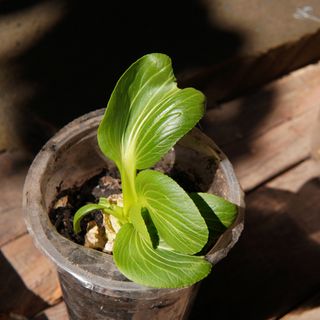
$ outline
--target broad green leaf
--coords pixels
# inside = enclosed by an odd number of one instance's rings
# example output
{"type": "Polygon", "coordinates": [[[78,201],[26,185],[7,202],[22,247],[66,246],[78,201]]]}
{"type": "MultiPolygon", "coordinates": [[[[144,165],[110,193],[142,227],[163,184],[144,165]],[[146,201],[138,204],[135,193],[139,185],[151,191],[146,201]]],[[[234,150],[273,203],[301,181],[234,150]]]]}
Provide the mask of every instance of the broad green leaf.
{"type": "Polygon", "coordinates": [[[209,238],[207,243],[200,253],[206,253],[218,239],[228,227],[232,225],[237,215],[237,207],[235,204],[231,203],[224,199],[215,195],[206,193],[191,193],[190,196],[198,208],[201,214],[205,220],[209,230],[209,238]]]}
{"type": "Polygon", "coordinates": [[[138,232],[140,233],[143,238],[151,244],[152,244],[150,236],[145,223],[141,214],[141,205],[137,204],[136,204],[132,206],[129,211],[129,217],[130,221],[138,232]]]}
{"type": "Polygon", "coordinates": [[[95,210],[98,210],[105,209],[105,206],[97,204],[88,204],[83,206],[79,209],[78,209],[74,216],[73,223],[73,228],[75,233],[79,233],[81,230],[81,228],[80,223],[84,216],[95,210]]]}
{"type": "Polygon", "coordinates": [[[171,178],[159,172],[151,170],[144,170],[139,173],[136,180],[136,187],[138,198],[143,207],[147,208],[160,237],[170,246],[175,250],[182,253],[193,254],[199,252],[206,243],[208,239],[208,229],[204,220],[197,208],[186,192],[171,178]]]}
{"type": "Polygon", "coordinates": [[[129,213],[130,220],[131,222],[135,228],[146,241],[151,245],[155,247],[158,245],[159,241],[157,231],[155,227],[147,210],[147,209],[143,208],[138,204],[136,204],[130,208],[129,213]]]}
{"type": "Polygon", "coordinates": [[[116,162],[121,171],[124,163],[138,169],[144,169],[152,166],[183,136],[194,127],[203,115],[205,97],[201,92],[191,88],[179,89],[172,69],[171,60],[167,55],[156,53],[143,56],[131,65],[118,81],[108,103],[104,117],[98,129],[98,139],[99,145],[104,154],[116,162]]]}
{"type": "Polygon", "coordinates": [[[212,194],[204,193],[191,193],[190,196],[198,208],[201,213],[208,224],[209,228],[219,231],[230,227],[235,220],[237,215],[237,206],[221,197],[212,194]]]}
{"type": "Polygon", "coordinates": [[[208,275],[211,269],[211,264],[200,256],[192,256],[162,249],[154,249],[142,236],[134,227],[132,224],[128,223],[121,228],[116,237],[113,254],[114,260],[118,268],[126,277],[135,282],[142,285],[158,288],[176,288],[189,286],[201,280],[208,275]]]}

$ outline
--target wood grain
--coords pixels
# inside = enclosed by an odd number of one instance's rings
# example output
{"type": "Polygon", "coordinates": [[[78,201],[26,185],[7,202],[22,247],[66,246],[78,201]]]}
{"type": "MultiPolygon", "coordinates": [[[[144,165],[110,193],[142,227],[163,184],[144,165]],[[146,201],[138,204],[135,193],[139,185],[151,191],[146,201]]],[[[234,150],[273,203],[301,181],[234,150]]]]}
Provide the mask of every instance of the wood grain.
{"type": "Polygon", "coordinates": [[[210,276],[204,281],[196,300],[191,319],[269,319],[275,319],[285,314],[315,292],[320,286],[320,235],[319,202],[320,186],[317,170],[312,161],[307,160],[278,178],[248,194],[246,200],[246,219],[244,231],[239,241],[227,257],[214,267],[210,276]],[[212,311],[208,314],[203,314],[208,308],[212,311]]]}
{"type": "Polygon", "coordinates": [[[33,244],[31,237],[27,234],[18,238],[3,246],[1,250],[1,283],[0,292],[1,300],[0,313],[8,314],[13,313],[23,315],[29,317],[34,315],[45,308],[58,302],[62,295],[55,268],[50,261],[37,250],[33,244]]]}
{"type": "Polygon", "coordinates": [[[213,108],[207,111],[202,123],[204,130],[221,145],[223,146],[236,140],[241,140],[249,136],[259,136],[289,120],[302,115],[315,107],[319,107],[320,95],[320,62],[301,69],[270,83],[251,94],[220,104],[213,108]]]}
{"type": "MultiPolygon", "coordinates": [[[[319,171],[312,161],[308,160],[311,130],[319,107],[320,95],[320,65],[316,64],[300,70],[274,82],[255,93],[221,105],[216,109],[209,111],[203,123],[204,129],[221,146],[232,162],[243,187],[247,192],[247,202],[245,230],[239,242],[229,255],[216,266],[209,278],[204,281],[190,319],[274,319],[288,313],[286,320],[296,319],[305,320],[316,316],[320,299],[313,299],[299,307],[301,302],[311,297],[320,287],[320,255],[319,182],[316,178],[319,171]]],[[[27,235],[21,211],[21,202],[23,182],[30,162],[21,154],[0,154],[0,234],[1,258],[0,279],[3,284],[0,288],[0,319],[10,316],[37,317],[34,319],[65,320],[67,316],[54,266],[34,247],[31,237],[27,235]]]]}
{"type": "Polygon", "coordinates": [[[30,159],[24,154],[17,152],[12,153],[8,152],[6,153],[0,154],[0,179],[1,183],[0,196],[0,247],[5,244],[26,232],[26,227],[23,219],[21,207],[22,201],[22,190],[28,167],[30,164],[30,159]]]}
{"type": "Polygon", "coordinates": [[[217,142],[233,163],[243,188],[248,191],[309,156],[310,150],[310,136],[316,120],[316,116],[320,110],[320,64],[315,64],[299,70],[264,87],[255,93],[221,105],[207,113],[202,123],[205,132],[217,142]]]}
{"type": "Polygon", "coordinates": [[[254,188],[292,166],[305,159],[310,155],[310,148],[312,128],[316,107],[314,110],[310,110],[303,115],[295,118],[271,129],[263,135],[256,137],[248,137],[245,141],[235,142],[223,148],[224,151],[230,159],[234,166],[237,175],[243,188],[248,191],[254,188]]]}
{"type": "MultiPolygon", "coordinates": [[[[302,37],[291,42],[283,43],[264,52],[257,52],[256,55],[243,56],[243,55],[234,56],[229,59],[216,64],[211,67],[207,66],[190,70],[185,70],[178,78],[184,86],[195,86],[204,92],[208,99],[208,107],[211,108],[216,101],[227,101],[256,90],[262,86],[293,71],[319,61],[319,45],[320,33],[318,28],[318,30],[302,37]]],[[[277,1],[270,1],[269,4],[273,2],[272,7],[274,8],[281,2],[277,1]]],[[[291,15],[288,21],[295,21],[291,15]]],[[[253,32],[254,28],[250,25],[249,29],[253,32]]],[[[285,33],[290,34],[287,27],[285,33]]],[[[259,33],[260,26],[255,30],[259,33]]],[[[278,34],[275,29],[273,35],[278,34]]],[[[257,10],[253,10],[255,16],[257,10]]],[[[264,38],[260,36],[259,39],[264,38]]]]}

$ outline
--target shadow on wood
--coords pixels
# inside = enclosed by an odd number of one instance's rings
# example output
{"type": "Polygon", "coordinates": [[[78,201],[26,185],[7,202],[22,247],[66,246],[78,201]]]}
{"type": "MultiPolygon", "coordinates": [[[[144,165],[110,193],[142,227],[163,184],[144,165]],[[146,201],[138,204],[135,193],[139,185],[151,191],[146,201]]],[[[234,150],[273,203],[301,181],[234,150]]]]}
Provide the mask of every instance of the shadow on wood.
{"type": "Polygon", "coordinates": [[[284,314],[315,292],[320,287],[320,226],[318,197],[320,189],[320,184],[318,178],[307,181],[297,193],[265,187],[260,188],[247,197],[246,221],[244,231],[238,243],[228,256],[212,269],[212,273],[203,283],[191,315],[191,319],[251,319],[255,320],[276,318],[284,314]]]}
{"type": "MultiPolygon", "coordinates": [[[[109,2],[99,1],[90,5],[70,0],[64,1],[50,2],[61,13],[58,20],[48,31],[19,55],[11,59],[11,64],[17,67],[17,73],[14,85],[19,88],[30,87],[37,89],[21,104],[30,122],[30,111],[48,122],[60,127],[76,117],[93,110],[105,107],[111,92],[119,77],[131,63],[144,54],[152,52],[164,52],[172,58],[176,75],[187,70],[216,63],[235,55],[244,40],[239,32],[220,27],[209,18],[208,13],[199,1],[194,0],[186,2],[165,0],[155,6],[148,1],[132,2],[109,2]]],[[[11,15],[13,20],[22,12],[40,4],[36,2],[17,1],[13,4],[8,1],[4,1],[0,17],[11,15]]],[[[21,134],[29,144],[35,142],[30,140],[35,130],[21,134]]],[[[50,17],[50,8],[44,8],[44,13],[50,17]]],[[[47,138],[38,134],[42,144],[47,138]]],[[[26,122],[24,117],[20,123],[26,122]]],[[[25,130],[23,125],[20,130],[25,130]]]]}
{"type": "Polygon", "coordinates": [[[20,276],[8,261],[1,251],[0,256],[0,280],[1,278],[0,295],[1,298],[0,303],[0,319],[9,319],[20,316],[30,318],[36,314],[40,311],[50,306],[38,296],[33,293],[32,291],[27,288],[20,276]]]}

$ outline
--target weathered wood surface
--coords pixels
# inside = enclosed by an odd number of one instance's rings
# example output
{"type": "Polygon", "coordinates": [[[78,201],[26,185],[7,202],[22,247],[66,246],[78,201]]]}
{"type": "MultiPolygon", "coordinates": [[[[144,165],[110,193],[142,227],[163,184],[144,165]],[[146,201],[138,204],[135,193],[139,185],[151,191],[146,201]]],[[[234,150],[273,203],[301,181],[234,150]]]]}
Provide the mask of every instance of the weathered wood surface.
{"type": "Polygon", "coordinates": [[[0,155],[0,179],[1,183],[0,196],[0,279],[2,284],[0,287],[0,319],[7,319],[22,316],[30,318],[42,310],[56,303],[61,299],[61,293],[57,278],[55,269],[51,263],[35,248],[30,236],[27,232],[22,213],[22,191],[25,178],[30,162],[30,157],[19,152],[5,153],[0,155]]]}
{"type": "Polygon", "coordinates": [[[61,298],[61,290],[59,285],[55,268],[50,261],[37,250],[34,246],[30,234],[25,234],[20,237],[8,243],[1,248],[1,266],[0,277],[1,281],[0,294],[1,298],[0,303],[0,314],[4,314],[8,315],[12,314],[29,317],[34,316],[42,310],[57,303],[61,298]]]}
{"type": "Polygon", "coordinates": [[[66,1],[58,1],[22,2],[1,2],[0,37],[0,60],[1,66],[0,85],[2,93],[0,97],[0,150],[16,148],[31,138],[29,128],[23,128],[34,114],[58,125],[90,110],[95,106],[104,106],[106,102],[106,92],[111,92],[117,77],[131,62],[143,52],[152,51],[156,48],[164,48],[172,57],[182,79],[193,85],[198,84],[208,94],[210,101],[229,98],[236,95],[319,59],[320,55],[319,37],[319,26],[320,6],[317,0],[266,1],[252,0],[225,1],[221,0],[185,1],[182,15],[180,2],[166,1],[170,8],[168,12],[166,4],[151,11],[150,19],[146,19],[143,9],[149,6],[125,4],[129,14],[119,8],[118,2],[96,2],[94,6],[66,1]],[[124,19],[129,26],[130,38],[137,34],[143,34],[147,27],[152,37],[136,39],[133,46],[124,41],[118,44],[116,55],[109,47],[109,42],[100,41],[107,36],[113,42],[124,36],[121,28],[113,28],[124,19]],[[84,38],[90,40],[90,45],[79,47],[84,38]],[[183,32],[172,32],[178,26],[183,26],[183,32]],[[310,11],[300,14],[304,7],[309,7],[310,11]],[[76,24],[79,28],[79,32],[75,33],[73,28],[76,24]],[[85,15],[87,23],[82,24],[85,15]],[[192,38],[192,47],[188,42],[192,38]],[[81,77],[78,73],[81,65],[81,77]],[[163,22],[164,15],[166,22],[164,26],[163,22]]]}
{"type": "Polygon", "coordinates": [[[31,163],[25,155],[15,152],[17,153],[6,153],[0,154],[0,180],[1,184],[0,199],[0,247],[4,244],[12,240],[26,232],[26,228],[23,219],[21,210],[22,194],[22,189],[28,166],[31,163]]]}
{"type": "MultiPolygon", "coordinates": [[[[246,228],[239,242],[227,258],[218,264],[211,275],[203,284],[191,315],[191,319],[210,319],[214,316],[219,319],[243,318],[248,319],[275,319],[284,314],[316,291],[320,284],[319,270],[320,266],[320,233],[319,204],[320,184],[316,177],[319,171],[312,160],[307,160],[254,191],[247,196],[246,223],[246,228]],[[212,311],[203,313],[209,306],[212,311]]],[[[50,308],[45,312],[47,319],[64,320],[66,316],[65,309],[59,304],[59,309],[50,308]]],[[[313,315],[316,320],[320,315],[317,311],[317,304],[309,304],[309,309],[299,311],[300,320],[309,319],[307,316],[313,315]]]]}
{"type": "MultiPolygon", "coordinates": [[[[223,104],[209,111],[203,122],[204,129],[216,140],[232,161],[242,185],[247,192],[260,185],[258,189],[248,194],[246,201],[247,205],[245,230],[239,242],[227,258],[219,264],[204,284],[193,310],[192,319],[205,318],[201,313],[203,308],[210,307],[214,310],[213,317],[219,319],[268,319],[277,318],[289,312],[291,307],[297,306],[320,288],[320,277],[319,273],[320,261],[320,234],[319,181],[315,179],[319,172],[308,159],[310,149],[310,133],[314,126],[319,107],[320,95],[320,72],[319,63],[293,73],[270,84],[254,94],[223,104]],[[282,172],[302,161],[301,164],[284,174],[282,172]],[[281,174],[267,184],[262,183],[281,174]]],[[[317,303],[307,314],[316,314],[317,303]]]]}
{"type": "Polygon", "coordinates": [[[196,300],[191,319],[276,319],[285,314],[315,292],[320,289],[320,232],[319,205],[320,183],[317,177],[319,171],[309,159],[291,170],[259,188],[246,197],[246,219],[244,231],[239,241],[226,259],[222,260],[213,270],[211,275],[204,281],[196,300]],[[203,313],[209,307],[210,313],[203,313]]]}
{"type": "MultiPolygon", "coordinates": [[[[243,186],[248,191],[245,230],[239,242],[229,255],[214,268],[210,277],[204,281],[190,319],[273,319],[277,318],[305,320],[307,316],[320,318],[319,299],[314,298],[320,287],[320,256],[319,181],[315,178],[318,173],[314,163],[308,159],[310,138],[309,134],[320,99],[320,65],[313,65],[298,71],[265,87],[255,94],[232,101],[210,111],[203,122],[204,129],[213,137],[231,159],[243,186]]],[[[66,320],[67,316],[54,267],[34,246],[25,228],[21,212],[21,195],[23,182],[29,163],[22,155],[5,153],[0,155],[0,214],[0,233],[1,257],[0,279],[3,284],[0,288],[0,319],[8,319],[20,316],[36,319],[66,320]]]]}
{"type": "Polygon", "coordinates": [[[301,0],[281,1],[272,0],[266,1],[249,0],[241,1],[206,0],[202,4],[208,12],[208,22],[213,27],[211,35],[212,43],[216,43],[214,37],[215,26],[219,26],[218,34],[224,39],[224,46],[218,45],[212,48],[209,44],[205,50],[204,57],[212,50],[211,56],[221,59],[210,66],[210,60],[204,65],[200,65],[192,70],[185,70],[183,79],[187,84],[196,85],[205,92],[210,103],[219,100],[225,101],[243,94],[297,69],[319,60],[320,48],[319,44],[320,34],[319,30],[320,12],[320,6],[318,1],[312,0],[306,3],[301,0]]]}
{"type": "Polygon", "coordinates": [[[218,106],[208,111],[202,123],[204,129],[223,149],[234,165],[238,176],[243,187],[247,191],[252,189],[264,181],[278,174],[292,165],[308,157],[310,150],[310,134],[315,122],[317,113],[320,112],[320,63],[299,70],[264,87],[255,93],[218,106]]]}

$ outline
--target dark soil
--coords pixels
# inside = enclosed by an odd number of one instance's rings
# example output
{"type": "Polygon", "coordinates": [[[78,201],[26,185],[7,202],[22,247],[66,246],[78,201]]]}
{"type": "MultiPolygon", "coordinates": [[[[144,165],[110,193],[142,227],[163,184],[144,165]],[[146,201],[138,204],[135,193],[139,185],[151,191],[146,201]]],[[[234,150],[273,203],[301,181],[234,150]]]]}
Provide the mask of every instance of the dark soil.
{"type": "MultiPolygon", "coordinates": [[[[60,234],[69,239],[79,244],[84,244],[85,240],[85,235],[87,230],[87,226],[90,221],[95,221],[98,226],[102,227],[103,216],[100,210],[93,211],[85,216],[81,221],[81,231],[79,234],[75,234],[73,230],[73,218],[77,210],[88,203],[97,203],[100,197],[107,197],[112,194],[117,194],[122,192],[119,172],[115,169],[114,171],[108,171],[104,170],[99,174],[87,180],[84,184],[79,187],[75,187],[58,192],[56,199],[53,203],[49,214],[50,220],[60,234]],[[57,202],[61,201],[63,197],[67,197],[63,204],[55,208],[57,202]]],[[[190,192],[199,190],[197,183],[186,173],[180,171],[175,168],[171,168],[170,170],[165,170],[165,173],[171,176],[185,191],[190,192]]]]}
{"type": "Polygon", "coordinates": [[[49,213],[50,220],[60,234],[69,239],[79,244],[84,244],[84,237],[87,229],[87,225],[89,222],[94,220],[98,226],[102,226],[103,218],[102,213],[98,210],[92,212],[85,216],[81,221],[81,231],[79,234],[75,234],[73,230],[73,217],[77,210],[87,203],[97,203],[100,197],[107,197],[112,194],[117,194],[122,192],[119,174],[117,171],[110,172],[110,171],[103,170],[101,173],[91,178],[79,187],[75,187],[59,192],[55,200],[49,213]],[[65,196],[67,200],[63,205],[55,208],[55,204],[65,196]]]}

